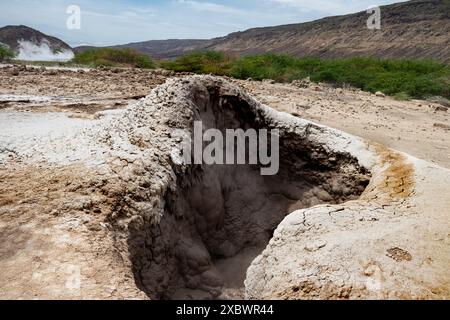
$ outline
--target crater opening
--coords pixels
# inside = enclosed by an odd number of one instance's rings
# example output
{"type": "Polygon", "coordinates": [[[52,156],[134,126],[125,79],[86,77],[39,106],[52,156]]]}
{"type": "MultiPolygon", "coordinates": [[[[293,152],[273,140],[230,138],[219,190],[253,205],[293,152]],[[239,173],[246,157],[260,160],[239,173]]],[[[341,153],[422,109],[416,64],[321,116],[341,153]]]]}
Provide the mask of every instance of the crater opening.
{"type": "Polygon", "coordinates": [[[164,214],[159,223],[147,225],[138,242],[134,241],[137,237],[130,237],[129,246],[137,285],[152,299],[243,299],[246,271],[252,262],[263,250],[273,236],[274,231],[285,216],[296,210],[324,203],[337,204],[358,198],[366,188],[369,181],[369,174],[350,154],[331,151],[323,145],[310,137],[308,127],[298,130],[288,128],[268,117],[265,110],[256,106],[248,97],[221,90],[220,86],[209,86],[205,91],[193,92],[192,97],[194,115],[192,121],[202,121],[205,129],[213,128],[221,130],[232,129],[280,129],[280,169],[276,176],[262,176],[258,165],[192,165],[182,169],[174,164],[173,169],[177,177],[177,185],[164,196],[164,214]]]}

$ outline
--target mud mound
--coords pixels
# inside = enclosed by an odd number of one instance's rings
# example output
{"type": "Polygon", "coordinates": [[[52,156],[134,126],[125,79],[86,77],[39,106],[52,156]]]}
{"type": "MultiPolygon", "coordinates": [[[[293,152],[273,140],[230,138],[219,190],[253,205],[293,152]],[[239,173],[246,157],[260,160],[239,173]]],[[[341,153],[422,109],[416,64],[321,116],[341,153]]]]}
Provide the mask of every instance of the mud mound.
{"type": "Polygon", "coordinates": [[[344,150],[340,150],[327,143],[333,138],[344,146],[353,142],[348,137],[315,124],[303,122],[290,116],[276,113],[260,104],[230,84],[212,77],[195,77],[182,81],[170,81],[156,90],[128,112],[116,125],[114,131],[122,137],[118,140],[112,137],[108,127],[107,140],[118,152],[126,146],[144,161],[157,155],[163,169],[143,167],[134,190],[130,190],[130,201],[116,215],[132,215],[134,218],[128,240],[134,271],[138,285],[153,298],[159,299],[196,297],[217,298],[243,297],[243,282],[248,265],[268,243],[278,225],[289,212],[323,203],[342,203],[359,197],[368,184],[370,175],[354,156],[344,150]],[[186,165],[180,161],[180,136],[192,136],[194,121],[202,121],[205,129],[280,129],[280,170],[276,176],[260,176],[260,167],[253,165],[186,165]],[[152,194],[155,178],[168,184],[161,186],[160,194],[152,194]],[[168,148],[163,150],[151,151],[155,146],[168,148]],[[157,200],[152,201],[152,196],[158,196],[157,200]]]}

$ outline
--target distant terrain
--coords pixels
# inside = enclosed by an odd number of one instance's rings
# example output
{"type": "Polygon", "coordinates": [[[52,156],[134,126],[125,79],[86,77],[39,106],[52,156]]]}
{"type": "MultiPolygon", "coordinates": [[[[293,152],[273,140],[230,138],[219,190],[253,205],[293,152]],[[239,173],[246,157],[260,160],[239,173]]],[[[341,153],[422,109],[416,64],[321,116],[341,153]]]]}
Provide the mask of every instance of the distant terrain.
{"type": "MultiPolygon", "coordinates": [[[[172,39],[168,40],[157,40],[142,42],[132,43],[123,45],[113,46],[115,48],[130,48],[135,49],[150,56],[155,59],[170,59],[178,57],[196,50],[206,49],[206,47],[210,44],[210,40],[196,40],[186,39],[182,40],[176,39],[172,39]]],[[[81,52],[86,50],[96,48],[91,46],[79,46],[81,47],[74,48],[75,52],[81,52]]]]}
{"type": "MultiPolygon", "coordinates": [[[[364,56],[387,58],[427,58],[450,63],[450,0],[420,0],[399,3],[381,7],[382,23],[382,30],[369,30],[366,23],[369,15],[366,11],[353,14],[326,18],[311,22],[279,26],[252,29],[242,32],[236,32],[224,37],[208,40],[180,40],[148,41],[117,46],[137,49],[157,59],[170,59],[197,50],[211,50],[222,51],[239,56],[266,53],[284,53],[299,57],[310,56],[325,58],[364,56]]],[[[81,46],[74,51],[85,50],[81,46]]]]}
{"type": "Polygon", "coordinates": [[[15,59],[29,61],[56,61],[61,62],[71,60],[74,56],[72,49],[67,43],[55,37],[47,35],[30,27],[21,25],[17,26],[7,26],[0,29],[0,44],[5,45],[15,59]]]}
{"type": "Polygon", "coordinates": [[[32,28],[25,26],[22,25],[18,26],[7,26],[0,28],[0,42],[9,46],[13,51],[18,51],[20,46],[18,41],[24,41],[38,45],[40,45],[43,41],[47,43],[52,50],[52,51],[57,52],[68,50],[72,50],[68,44],[61,40],[55,37],[47,35],[39,31],[32,28]]]}
{"type": "MultiPolygon", "coordinates": [[[[221,51],[237,57],[266,53],[282,53],[297,57],[338,58],[345,58],[358,56],[388,58],[430,59],[450,63],[450,0],[414,0],[381,7],[381,30],[368,30],[367,21],[370,15],[365,11],[353,14],[331,17],[304,23],[251,29],[241,32],[232,33],[224,37],[206,40],[196,39],[183,39],[155,40],[111,46],[108,48],[129,48],[137,50],[155,59],[173,59],[197,51],[221,51]]],[[[0,29],[0,42],[5,44],[15,51],[19,51],[19,41],[23,40],[38,45],[45,41],[53,52],[72,50],[68,44],[61,40],[25,26],[7,26],[0,29]]],[[[82,52],[96,47],[88,46],[72,48],[75,53],[82,52]]]]}

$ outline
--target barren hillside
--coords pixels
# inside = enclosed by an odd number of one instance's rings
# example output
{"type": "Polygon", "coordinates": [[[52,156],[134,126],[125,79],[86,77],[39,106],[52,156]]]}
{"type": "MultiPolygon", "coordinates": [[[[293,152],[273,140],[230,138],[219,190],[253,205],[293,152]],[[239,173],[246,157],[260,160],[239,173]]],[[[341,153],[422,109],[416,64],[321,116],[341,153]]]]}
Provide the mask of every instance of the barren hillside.
{"type": "Polygon", "coordinates": [[[241,55],[268,52],[286,53],[297,56],[336,57],[369,56],[396,58],[402,57],[413,58],[431,58],[443,61],[450,62],[450,1],[444,0],[418,0],[381,7],[382,30],[368,30],[367,25],[368,14],[364,12],[343,16],[331,17],[307,23],[264,28],[259,28],[233,34],[215,41],[208,49],[220,50],[235,53],[241,55]]]}
{"type": "Polygon", "coordinates": [[[0,29],[0,42],[6,44],[12,49],[16,51],[19,49],[19,41],[23,40],[35,44],[40,45],[44,40],[48,42],[50,48],[55,52],[69,50],[71,50],[71,48],[68,44],[63,41],[59,39],[45,34],[32,28],[26,26],[20,25],[22,26],[6,26],[0,29]]]}
{"type": "MultiPolygon", "coordinates": [[[[382,30],[368,30],[367,21],[370,15],[365,11],[349,15],[330,17],[311,22],[279,26],[252,29],[242,32],[236,32],[224,37],[208,40],[182,40],[148,41],[123,45],[117,47],[128,47],[137,49],[156,58],[173,58],[195,50],[219,50],[238,55],[256,54],[269,52],[290,54],[296,56],[312,56],[328,58],[335,57],[372,56],[387,58],[430,58],[450,63],[450,0],[416,0],[381,7],[382,30]]],[[[75,50],[85,50],[84,46],[75,50]]]]}

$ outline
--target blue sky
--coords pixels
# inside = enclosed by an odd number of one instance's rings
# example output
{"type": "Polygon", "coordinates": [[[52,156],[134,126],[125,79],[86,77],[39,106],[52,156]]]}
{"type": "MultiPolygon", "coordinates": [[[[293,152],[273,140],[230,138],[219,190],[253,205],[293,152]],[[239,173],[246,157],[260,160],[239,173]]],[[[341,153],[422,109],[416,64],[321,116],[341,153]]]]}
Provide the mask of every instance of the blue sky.
{"type": "Polygon", "coordinates": [[[367,9],[370,5],[381,5],[399,2],[399,0],[243,0],[164,0],[145,1],[140,0],[9,0],[0,2],[0,26],[24,24],[60,38],[72,45],[86,44],[99,46],[158,39],[211,38],[254,27],[276,25],[309,21],[327,16],[351,13],[367,9]],[[81,30],[67,30],[66,23],[68,16],[66,10],[69,5],[78,5],[81,9],[81,30]]]}

